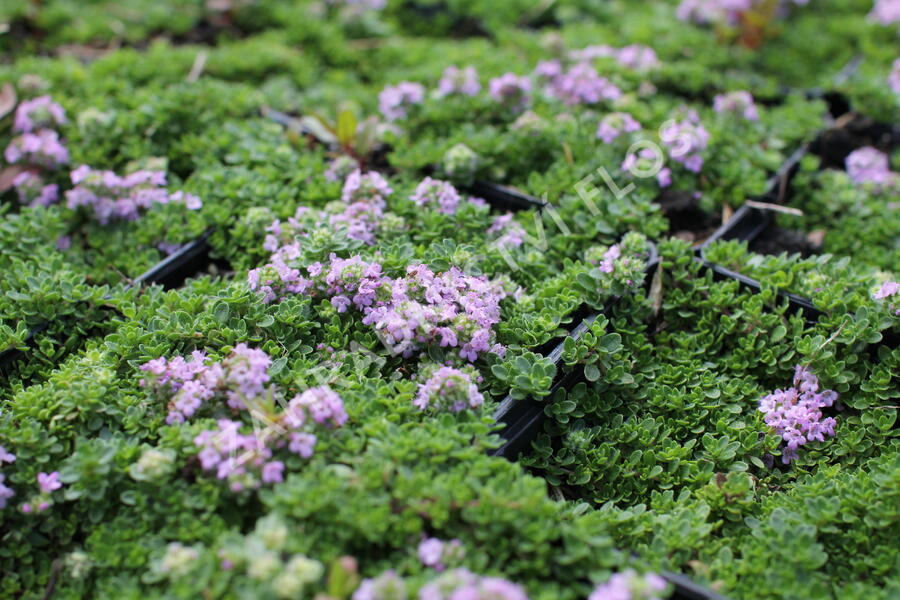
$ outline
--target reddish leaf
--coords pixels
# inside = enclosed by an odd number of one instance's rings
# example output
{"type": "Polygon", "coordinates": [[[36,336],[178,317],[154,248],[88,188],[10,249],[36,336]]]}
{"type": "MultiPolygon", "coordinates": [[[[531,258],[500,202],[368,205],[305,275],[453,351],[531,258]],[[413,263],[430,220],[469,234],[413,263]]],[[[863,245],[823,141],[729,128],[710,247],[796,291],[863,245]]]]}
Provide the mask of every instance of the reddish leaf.
{"type": "Polygon", "coordinates": [[[0,91],[0,118],[2,118],[12,111],[15,108],[17,100],[15,90],[11,84],[6,83],[0,91]]]}
{"type": "Polygon", "coordinates": [[[27,170],[25,167],[18,165],[12,165],[0,170],[0,195],[12,187],[12,183],[16,176],[27,170]]]}

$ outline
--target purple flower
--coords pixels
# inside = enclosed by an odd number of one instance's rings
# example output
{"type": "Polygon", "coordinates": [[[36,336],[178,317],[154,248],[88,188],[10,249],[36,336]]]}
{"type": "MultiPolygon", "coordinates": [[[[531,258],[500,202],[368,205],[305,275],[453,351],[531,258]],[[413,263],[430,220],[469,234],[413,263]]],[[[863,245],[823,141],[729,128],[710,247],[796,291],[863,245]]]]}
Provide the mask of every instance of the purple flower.
{"type": "Polygon", "coordinates": [[[287,413],[296,417],[299,412],[305,414],[301,419],[305,421],[305,415],[308,415],[315,423],[336,428],[344,425],[348,418],[343,402],[339,395],[326,386],[321,386],[308,389],[301,394],[292,399],[288,406],[287,413]]]}
{"type": "Polygon", "coordinates": [[[451,367],[441,367],[431,375],[425,383],[419,384],[417,396],[414,400],[414,405],[421,410],[429,408],[459,412],[466,408],[477,408],[483,404],[484,399],[477,386],[473,381],[470,374],[451,367]]]}
{"type": "Polygon", "coordinates": [[[438,571],[442,571],[446,569],[448,565],[452,566],[461,562],[465,554],[461,541],[457,539],[446,542],[436,538],[425,538],[420,543],[417,550],[418,556],[423,565],[434,569],[438,571]]]}
{"type": "Polygon", "coordinates": [[[869,14],[869,18],[874,20],[883,25],[891,25],[895,23],[900,23],[900,0],[876,0],[872,10],[869,14]]]}
{"type": "Polygon", "coordinates": [[[362,581],[359,587],[352,596],[352,600],[407,600],[406,587],[402,579],[398,576],[394,570],[388,570],[377,577],[373,579],[366,579],[362,581]]]}
{"type": "Polygon", "coordinates": [[[393,192],[388,182],[380,173],[371,171],[364,174],[357,168],[347,176],[343,186],[341,200],[349,205],[359,202],[377,205],[383,208],[386,200],[393,192]]]}
{"type": "Polygon", "coordinates": [[[714,99],[714,110],[718,113],[728,113],[742,116],[745,120],[756,121],[759,119],[758,112],[751,94],[746,91],[735,91],[724,94],[716,95],[714,99]]]}
{"type": "Polygon", "coordinates": [[[592,61],[598,58],[616,58],[619,50],[611,46],[603,44],[604,45],[591,45],[579,50],[570,51],[569,56],[572,60],[579,61],[592,61]]]}
{"type": "Polygon", "coordinates": [[[847,157],[845,163],[847,172],[851,180],[856,183],[872,183],[878,185],[890,185],[897,182],[897,174],[892,172],[889,167],[888,156],[884,153],[872,147],[864,147],[850,153],[847,157]]]}
{"type": "Polygon", "coordinates": [[[703,166],[704,160],[701,153],[707,148],[710,138],[709,134],[700,121],[697,113],[693,110],[687,110],[682,119],[674,119],[666,123],[660,130],[660,139],[668,154],[671,159],[681,164],[689,171],[699,173],[703,166]]]}
{"type": "MultiPolygon", "coordinates": [[[[894,61],[892,66],[892,70],[888,78],[888,83],[890,87],[894,93],[900,95],[900,57],[894,61]]],[[[900,6],[900,2],[897,2],[898,6],[900,6]]]]}
{"type": "Polygon", "coordinates": [[[636,153],[632,152],[628,153],[620,166],[620,170],[630,172],[633,176],[649,177],[663,164],[663,158],[658,152],[651,148],[642,148],[636,153]]]}
{"type": "Polygon", "coordinates": [[[418,545],[418,556],[423,565],[430,567],[434,567],[440,563],[444,545],[442,541],[436,538],[426,538],[418,545]]]}
{"type": "Polygon", "coordinates": [[[570,58],[575,61],[592,61],[598,58],[612,58],[623,67],[636,70],[647,70],[660,64],[655,51],[652,48],[638,44],[632,44],[618,49],[608,45],[592,45],[569,53],[570,58]]]}
{"type": "Polygon", "coordinates": [[[420,206],[434,206],[439,213],[451,215],[455,213],[457,208],[461,200],[461,196],[456,189],[451,183],[427,177],[419,183],[410,199],[420,206]]]}
{"type": "Polygon", "coordinates": [[[665,188],[670,186],[672,181],[671,172],[670,168],[662,168],[657,174],[657,181],[660,188],[665,188]]]}
{"type": "MultiPolygon", "coordinates": [[[[890,281],[886,281],[882,286],[872,297],[876,299],[883,299],[900,293],[900,283],[890,281]]],[[[0,459],[2,459],[1,455],[0,459]]]]}
{"type": "Polygon", "coordinates": [[[62,484],[59,480],[59,474],[56,470],[49,474],[42,472],[37,474],[37,481],[42,494],[50,494],[51,492],[61,488],[62,484]]]}
{"type": "Polygon", "coordinates": [[[16,493],[11,488],[5,485],[5,475],[0,472],[0,509],[6,508],[7,504],[7,500],[13,497],[16,493]]]}
{"type": "Polygon", "coordinates": [[[61,106],[53,101],[50,96],[46,95],[21,102],[16,110],[13,125],[13,132],[28,133],[41,129],[48,129],[63,125],[67,122],[65,112],[61,106]]]}
{"type": "Polygon", "coordinates": [[[56,249],[63,252],[68,250],[71,246],[71,241],[72,243],[71,237],[67,235],[63,235],[58,238],[55,245],[56,249]]]}
{"type": "Polygon", "coordinates": [[[621,255],[621,251],[619,245],[613,245],[604,253],[598,269],[603,273],[609,274],[613,272],[615,262],[621,255]]]}
{"type": "Polygon", "coordinates": [[[737,24],[740,15],[752,8],[754,0],[682,0],[677,9],[677,18],[683,21],[692,21],[699,24],[705,24],[726,23],[732,25],[737,24]]]}
{"type": "Polygon", "coordinates": [[[4,446],[0,445],[0,465],[4,462],[10,463],[15,462],[16,456],[6,450],[4,446]]]}
{"type": "Polygon", "coordinates": [[[811,441],[824,441],[825,436],[833,436],[836,422],[832,417],[824,417],[821,409],[832,405],[838,400],[838,394],[831,390],[819,391],[819,380],[806,367],[796,365],[792,387],[785,390],[777,390],[761,399],[758,410],[765,414],[764,420],[787,444],[782,456],[783,463],[788,464],[798,456],[797,448],[811,441]]]}
{"type": "Polygon", "coordinates": [[[524,242],[526,233],[523,227],[515,221],[512,213],[507,213],[496,217],[486,232],[490,235],[497,235],[496,244],[503,247],[514,248],[521,246],[524,242]]]}
{"type": "Polygon", "coordinates": [[[631,44],[618,50],[616,57],[617,62],[621,65],[627,68],[643,71],[658,66],[659,62],[658,58],[655,52],[652,48],[638,44],[631,44]]]}
{"type": "Polygon", "coordinates": [[[395,86],[387,86],[379,93],[379,110],[387,121],[393,121],[407,117],[407,107],[411,105],[420,104],[424,99],[425,90],[421,84],[405,81],[395,86]]]}
{"type": "Polygon", "coordinates": [[[596,136],[607,144],[611,143],[616,139],[624,132],[633,132],[640,131],[641,125],[630,114],[623,112],[615,112],[607,115],[600,121],[597,131],[596,136]]]}
{"type": "Polygon", "coordinates": [[[420,589],[418,599],[423,600],[528,600],[524,590],[519,586],[504,579],[492,577],[480,577],[463,568],[459,568],[444,573],[420,589]]]}
{"type": "Polygon", "coordinates": [[[558,60],[554,59],[552,60],[540,61],[536,66],[533,73],[537,78],[552,82],[562,75],[563,71],[562,63],[558,60]]]}
{"type": "Polygon", "coordinates": [[[651,573],[640,576],[633,570],[629,569],[622,572],[613,574],[606,583],[595,588],[587,600],[661,600],[667,588],[666,581],[658,575],[651,573]]]}
{"type": "Polygon", "coordinates": [[[290,441],[288,447],[289,450],[303,458],[309,458],[313,455],[315,446],[317,442],[317,438],[314,434],[308,433],[300,433],[292,432],[289,436],[290,441]]]}
{"type": "Polygon", "coordinates": [[[73,210],[82,206],[91,208],[96,219],[103,225],[114,219],[136,220],[142,212],[157,204],[182,204],[189,210],[198,210],[203,204],[197,196],[180,191],[169,193],[164,187],[166,183],[166,174],[162,171],[141,170],[122,177],[111,171],[94,170],[84,164],[71,172],[70,176],[74,187],[66,192],[67,206],[73,210]]]}
{"type": "Polygon", "coordinates": [[[463,69],[453,66],[449,66],[444,71],[438,85],[438,97],[445,97],[452,94],[461,94],[469,96],[474,96],[480,91],[481,87],[476,69],[472,66],[468,66],[463,69]]]}
{"type": "Polygon", "coordinates": [[[69,163],[69,154],[67,148],[62,144],[56,131],[45,129],[34,132],[25,133],[13,139],[7,147],[4,153],[5,160],[11,164],[21,163],[53,169],[69,163]]]}
{"type": "Polygon", "coordinates": [[[475,360],[481,353],[490,351],[494,343],[492,328],[500,319],[499,302],[507,295],[500,285],[484,278],[465,275],[455,267],[444,273],[436,274],[423,265],[409,265],[405,277],[394,279],[382,276],[380,264],[364,262],[358,255],[345,260],[332,254],[327,268],[319,264],[307,266],[309,277],[302,286],[295,287],[290,282],[299,278],[297,269],[286,270],[274,262],[248,274],[248,282],[252,290],[262,293],[267,302],[295,293],[333,299],[333,305],[342,310],[356,309],[363,313],[363,324],[372,326],[383,342],[396,353],[408,357],[428,344],[457,347],[464,358],[475,360]]]}
{"type": "Polygon", "coordinates": [[[594,67],[586,62],[581,62],[570,68],[566,73],[554,79],[548,90],[551,95],[562,100],[566,105],[589,104],[594,104],[604,100],[615,100],[621,96],[621,90],[604,77],[600,76],[594,67]]]}
{"type": "Polygon", "coordinates": [[[272,461],[265,464],[262,469],[261,478],[263,483],[278,483],[283,481],[284,462],[279,461],[272,461]]]}
{"type": "Polygon", "coordinates": [[[343,313],[347,311],[351,304],[351,300],[345,296],[341,295],[338,295],[331,298],[331,303],[337,311],[339,313],[343,313]]]}
{"type": "Polygon", "coordinates": [[[489,83],[489,90],[490,96],[499,102],[517,111],[523,109],[529,102],[531,87],[531,83],[527,77],[521,77],[509,72],[501,76],[491,79],[489,83]]]}

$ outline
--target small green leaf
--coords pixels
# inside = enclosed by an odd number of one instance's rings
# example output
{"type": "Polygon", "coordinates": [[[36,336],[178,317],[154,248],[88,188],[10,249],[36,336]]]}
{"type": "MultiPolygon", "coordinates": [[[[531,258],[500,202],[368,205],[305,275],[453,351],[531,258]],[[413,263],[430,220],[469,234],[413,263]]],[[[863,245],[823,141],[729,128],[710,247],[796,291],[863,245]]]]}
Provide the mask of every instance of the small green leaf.
{"type": "Polygon", "coordinates": [[[356,118],[351,109],[342,109],[338,115],[337,124],[337,137],[340,144],[344,146],[351,146],[355,137],[357,125],[356,118]]]}

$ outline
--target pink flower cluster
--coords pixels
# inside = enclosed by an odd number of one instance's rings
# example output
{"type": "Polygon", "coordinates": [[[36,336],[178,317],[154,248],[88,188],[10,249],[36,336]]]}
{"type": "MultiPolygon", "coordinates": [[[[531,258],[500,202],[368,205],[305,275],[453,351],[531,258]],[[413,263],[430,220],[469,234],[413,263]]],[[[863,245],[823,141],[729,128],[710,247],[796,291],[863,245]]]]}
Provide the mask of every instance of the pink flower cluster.
{"type": "Polygon", "coordinates": [[[336,213],[311,209],[307,207],[298,207],[293,217],[288,218],[286,222],[277,219],[268,226],[263,248],[273,254],[271,262],[279,264],[282,270],[287,268],[283,261],[297,258],[301,253],[300,239],[308,237],[313,230],[326,226],[344,231],[348,238],[373,245],[382,220],[385,215],[386,199],[392,192],[387,180],[375,171],[363,174],[357,169],[347,176],[342,193],[342,200],[345,204],[344,209],[336,213]]]}
{"type": "Polygon", "coordinates": [[[621,48],[617,48],[607,45],[593,45],[569,53],[570,58],[577,61],[591,61],[597,58],[612,58],[623,67],[636,70],[647,70],[659,65],[658,57],[652,48],[639,44],[632,44],[621,48]]]}
{"type": "Polygon", "coordinates": [[[232,412],[249,411],[252,416],[263,421],[267,427],[261,431],[256,428],[250,433],[242,433],[244,422],[223,418],[217,421],[218,429],[202,431],[193,441],[199,449],[198,458],[204,470],[215,471],[219,479],[227,480],[234,491],[257,487],[262,483],[273,483],[283,480],[284,462],[274,459],[275,450],[285,447],[291,452],[305,458],[311,457],[317,442],[314,427],[338,428],[342,426],[348,418],[341,398],[327,386],[311,388],[294,397],[282,412],[274,412],[274,401],[278,393],[275,388],[267,385],[270,379],[268,371],[272,361],[264,351],[239,344],[229,356],[220,362],[210,362],[204,353],[195,350],[189,361],[180,356],[169,360],[162,357],[148,362],[140,367],[146,374],[140,383],[170,397],[167,424],[179,424],[195,414],[205,402],[217,398],[223,399],[232,412]]]}
{"type": "Polygon", "coordinates": [[[618,245],[613,245],[604,253],[598,268],[599,268],[600,272],[609,274],[613,272],[615,263],[615,261],[621,257],[621,251],[618,245]]]}
{"type": "MultiPolygon", "coordinates": [[[[873,294],[873,299],[880,300],[890,298],[896,295],[900,295],[900,283],[891,281],[886,281],[878,291],[873,294]]],[[[888,304],[889,310],[894,311],[897,316],[900,316],[900,307],[893,304],[888,304]]]]}
{"type": "Polygon", "coordinates": [[[235,410],[245,409],[248,402],[267,393],[265,385],[269,380],[268,369],[272,362],[266,353],[242,343],[237,345],[229,356],[220,362],[210,362],[203,352],[194,350],[189,361],[179,356],[168,360],[163,357],[147,362],[139,368],[147,374],[139,383],[171,397],[168,407],[167,424],[178,424],[193,416],[203,403],[219,395],[225,398],[229,407],[235,410]]]}
{"type": "MultiPolygon", "coordinates": [[[[501,578],[479,576],[463,568],[458,568],[442,573],[419,590],[418,600],[529,600],[521,587],[501,578]]],[[[388,570],[375,578],[363,580],[352,596],[352,600],[401,600],[407,598],[406,583],[394,570],[388,570]]]]}
{"type": "Polygon", "coordinates": [[[661,600],[665,595],[668,586],[666,580],[654,573],[640,575],[629,569],[622,572],[613,574],[607,582],[595,588],[587,600],[661,600]]]}
{"type": "Polygon", "coordinates": [[[754,102],[753,96],[748,91],[736,91],[728,93],[716,95],[714,99],[714,110],[718,113],[726,113],[740,116],[749,121],[758,121],[759,117],[757,108],[754,102]]]}
{"type": "Polygon", "coordinates": [[[597,138],[608,144],[612,143],[617,138],[624,133],[630,133],[642,130],[639,122],[632,117],[629,113],[621,112],[615,112],[606,115],[600,120],[596,134],[597,138]]]}
{"type": "MultiPolygon", "coordinates": [[[[893,62],[891,72],[888,78],[888,83],[890,87],[894,93],[900,95],[900,57],[893,62]]],[[[898,6],[900,6],[900,2],[898,2],[898,6]]]]}
{"type": "Polygon", "coordinates": [[[37,481],[39,488],[39,495],[28,502],[22,504],[21,509],[22,513],[42,512],[48,509],[52,503],[51,496],[52,492],[61,488],[63,484],[59,480],[59,474],[56,470],[50,473],[39,472],[37,476],[37,481]]]}
{"type": "Polygon", "coordinates": [[[481,86],[476,69],[470,65],[462,69],[455,66],[449,66],[443,71],[443,75],[438,84],[438,97],[444,97],[455,94],[460,94],[468,96],[474,96],[481,90],[481,86]]]}
{"type": "Polygon", "coordinates": [[[333,306],[340,312],[345,312],[352,304],[361,311],[375,303],[375,295],[381,288],[385,280],[381,273],[381,264],[364,262],[358,255],[345,260],[332,254],[328,267],[317,262],[305,267],[308,277],[302,276],[300,269],[291,267],[278,255],[273,256],[273,261],[263,267],[251,270],[248,274],[248,282],[251,290],[262,292],[264,301],[269,302],[283,298],[289,294],[308,294],[318,297],[329,297],[333,306]]]}
{"type": "Polygon", "coordinates": [[[589,248],[585,253],[586,262],[597,266],[598,271],[602,274],[601,283],[604,287],[611,289],[617,286],[633,287],[639,285],[643,278],[643,272],[646,266],[644,258],[647,254],[647,245],[645,236],[635,232],[630,232],[624,236],[620,243],[612,245],[607,248],[602,246],[589,248]]]}
{"type": "Polygon", "coordinates": [[[455,214],[458,206],[462,198],[454,186],[448,182],[425,177],[417,186],[413,194],[409,198],[419,206],[434,206],[439,213],[450,215],[455,214]]]}
{"type": "Polygon", "coordinates": [[[405,277],[386,281],[382,287],[390,291],[389,299],[366,308],[363,323],[373,326],[393,352],[409,357],[423,346],[433,345],[456,348],[462,358],[473,363],[481,353],[502,351],[494,343],[493,326],[500,321],[500,301],[507,295],[502,288],[484,277],[467,275],[454,266],[447,272],[436,274],[424,265],[410,265],[405,277]]]}
{"type": "Polygon", "coordinates": [[[700,24],[725,23],[733,25],[737,23],[741,14],[752,8],[754,0],[682,0],[677,9],[676,15],[679,20],[690,21],[700,24]]]}
{"type": "Polygon", "coordinates": [[[125,176],[120,176],[109,170],[95,170],[83,164],[71,172],[71,180],[75,187],[66,192],[67,206],[73,210],[81,206],[90,207],[95,217],[100,223],[105,225],[112,219],[136,220],[140,215],[140,211],[149,209],[155,204],[182,203],[190,210],[197,210],[203,205],[198,197],[179,191],[170,194],[165,188],[166,176],[163,171],[141,170],[125,176]]]}
{"type": "Polygon", "coordinates": [[[385,178],[377,172],[369,172],[364,174],[355,169],[346,179],[342,192],[342,201],[348,205],[341,213],[330,216],[330,225],[346,228],[348,237],[370,244],[375,243],[375,234],[386,209],[386,200],[393,191],[385,178]]]}
{"type": "Polygon", "coordinates": [[[24,101],[19,104],[14,117],[13,131],[21,133],[27,133],[42,129],[53,129],[67,123],[64,109],[47,94],[33,99],[24,101]]]}
{"type": "Polygon", "coordinates": [[[49,129],[44,129],[33,132],[25,133],[13,139],[7,147],[4,153],[4,157],[8,163],[15,164],[20,162],[34,166],[50,169],[54,169],[69,162],[69,154],[67,149],[61,141],[57,132],[49,129]]]}
{"type": "Polygon", "coordinates": [[[58,185],[54,184],[45,184],[44,179],[38,174],[32,171],[25,171],[16,176],[12,182],[21,203],[31,206],[48,206],[56,202],[58,198],[58,185]]]}
{"type": "Polygon", "coordinates": [[[869,17],[881,24],[888,26],[896,23],[900,23],[900,0],[876,0],[871,12],[869,13],[869,17]]]}
{"type": "MultiPolygon", "coordinates": [[[[5,484],[5,475],[0,472],[0,509],[6,508],[7,500],[15,495],[15,492],[5,484]]],[[[16,456],[6,450],[4,446],[0,445],[0,467],[5,463],[12,463],[16,461],[16,456]]]]}
{"type": "Polygon", "coordinates": [[[645,146],[636,152],[628,152],[620,167],[621,171],[629,171],[632,175],[640,177],[648,177],[655,173],[658,184],[662,188],[668,187],[671,183],[671,169],[667,167],[661,167],[664,163],[664,158],[661,153],[654,149],[645,146]]]}
{"type": "Polygon", "coordinates": [[[22,134],[12,140],[5,150],[4,157],[9,164],[23,163],[36,167],[52,169],[69,162],[69,154],[67,148],[63,145],[55,128],[67,122],[64,110],[47,95],[20,103],[14,116],[13,131],[22,134]]]}
{"type": "Polygon", "coordinates": [[[266,429],[242,434],[243,422],[221,418],[217,423],[219,429],[203,431],[195,437],[194,442],[199,449],[198,458],[204,470],[215,471],[218,479],[227,480],[233,491],[256,488],[262,483],[277,483],[282,481],[285,467],[283,462],[274,458],[274,451],[286,446],[290,452],[309,459],[313,454],[318,439],[311,429],[316,426],[334,429],[342,426],[348,418],[341,398],[326,385],[309,389],[294,397],[281,414],[265,415],[266,429]]]}
{"type": "MultiPolygon", "coordinates": [[[[419,384],[418,391],[413,403],[420,410],[431,408],[437,410],[447,410],[457,413],[467,408],[476,408],[482,405],[484,401],[483,395],[479,391],[476,383],[472,380],[473,374],[450,367],[445,366],[436,370],[425,383],[419,384]]],[[[481,377],[476,375],[477,381],[481,382],[481,377]]]]}
{"type": "Polygon", "coordinates": [[[520,586],[502,578],[478,576],[463,568],[460,568],[445,572],[421,588],[419,592],[419,600],[528,600],[524,591],[520,586]]]}
{"type": "Polygon", "coordinates": [[[498,77],[491,79],[489,83],[489,92],[490,96],[500,103],[511,108],[516,111],[524,109],[530,101],[531,86],[531,82],[527,77],[514,75],[516,74],[509,72],[498,77]]]}
{"type": "Polygon", "coordinates": [[[346,179],[342,191],[342,201],[348,204],[352,204],[356,202],[377,203],[383,204],[393,191],[388,182],[380,173],[372,171],[363,173],[358,169],[350,173],[346,179]]]}
{"type": "Polygon", "coordinates": [[[852,181],[857,184],[870,183],[880,186],[887,186],[900,185],[900,175],[890,170],[888,155],[872,147],[864,147],[850,153],[847,157],[845,163],[847,172],[852,181]]]}
{"type": "Polygon", "coordinates": [[[696,111],[692,109],[688,109],[682,118],[667,122],[660,130],[660,140],[667,150],[670,159],[681,164],[688,170],[696,173],[700,172],[704,163],[702,152],[707,148],[710,137],[708,131],[704,128],[696,111]]]}
{"type": "Polygon", "coordinates": [[[405,81],[393,86],[386,86],[379,94],[379,110],[387,121],[393,121],[407,117],[407,107],[421,103],[424,99],[425,93],[425,89],[421,84],[405,81]]]}
{"type": "Polygon", "coordinates": [[[307,276],[301,275],[300,269],[292,268],[277,256],[267,266],[249,271],[248,282],[251,290],[262,292],[267,303],[290,294],[307,294],[317,297],[328,297],[338,312],[346,312],[351,306],[364,313],[363,323],[374,327],[394,352],[408,357],[425,345],[459,348],[461,357],[474,361],[480,353],[494,350],[492,328],[500,319],[499,301],[507,294],[500,286],[482,277],[468,276],[455,267],[444,273],[436,274],[423,265],[410,265],[404,277],[394,279],[381,275],[381,264],[364,262],[358,255],[344,260],[332,254],[328,265],[314,263],[306,267],[307,276]]]}
{"type": "MultiPolygon", "coordinates": [[[[764,0],[682,0],[676,12],[677,17],[683,21],[690,21],[700,24],[717,24],[722,23],[730,25],[737,25],[743,14],[753,9],[757,4],[762,4],[764,0]]],[[[806,5],[810,0],[780,0],[780,12],[784,12],[787,4],[806,5]]]]}
{"type": "MultiPolygon", "coordinates": [[[[595,68],[585,60],[577,63],[566,71],[548,77],[547,94],[562,101],[567,105],[588,104],[595,104],[603,100],[615,100],[622,95],[621,90],[606,78],[599,75],[595,68]]],[[[545,65],[544,74],[550,74],[545,65]]]]}
{"type": "Polygon", "coordinates": [[[507,214],[497,216],[487,230],[487,234],[496,236],[495,242],[498,246],[508,248],[516,248],[522,245],[526,234],[524,229],[519,223],[515,221],[513,213],[505,213],[507,214]]]}
{"type": "Polygon", "coordinates": [[[465,555],[464,547],[459,539],[454,539],[448,542],[443,541],[437,538],[424,538],[420,543],[417,550],[418,557],[423,565],[434,569],[437,571],[444,571],[447,567],[460,563],[465,555]]]}
{"type": "Polygon", "coordinates": [[[777,390],[761,399],[758,410],[765,414],[764,420],[788,444],[781,458],[786,465],[799,456],[797,449],[811,441],[824,441],[825,436],[834,436],[836,421],[831,417],[823,417],[822,408],[831,407],[838,398],[838,394],[832,390],[819,391],[819,379],[805,367],[796,365],[793,386],[785,390],[777,390]]]}

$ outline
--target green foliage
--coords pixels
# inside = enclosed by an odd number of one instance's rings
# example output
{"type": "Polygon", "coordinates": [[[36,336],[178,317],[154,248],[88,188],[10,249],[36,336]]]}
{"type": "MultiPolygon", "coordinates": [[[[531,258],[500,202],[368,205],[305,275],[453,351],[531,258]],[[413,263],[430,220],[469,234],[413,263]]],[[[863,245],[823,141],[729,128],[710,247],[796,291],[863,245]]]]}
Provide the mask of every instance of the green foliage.
{"type": "MultiPolygon", "coordinates": [[[[0,444],[17,459],[0,464],[4,485],[16,492],[0,514],[0,598],[309,598],[348,599],[362,579],[396,568],[416,589],[433,575],[415,555],[422,537],[461,540],[468,570],[522,583],[533,600],[577,600],[623,568],[682,571],[733,598],[892,598],[900,594],[896,550],[900,469],[896,423],[900,350],[884,343],[900,323],[871,293],[897,276],[899,220],[891,191],[853,184],[846,175],[804,158],[786,202],[804,215],[777,215],[778,225],[808,233],[824,230],[824,254],[810,257],[757,255],[740,242],[719,242],[706,249],[706,259],[761,281],[761,293],[712,277],[686,244],[665,236],[685,224],[666,218],[656,178],[633,178],[620,167],[633,141],[660,143],[660,127],[686,109],[695,111],[711,136],[700,174],[673,164],[671,191],[695,204],[698,230],[765,189],[768,178],[792,151],[825,126],[826,105],[801,91],[813,86],[845,92],[854,108],[885,122],[896,121],[900,104],[885,82],[896,53],[896,30],[867,21],[871,0],[822,0],[792,7],[755,49],[743,46],[731,30],[680,22],[672,2],[390,0],[382,11],[324,1],[8,0],[0,8],[0,81],[10,82],[19,101],[49,94],[64,107],[69,121],[59,129],[72,157],[70,166],[41,175],[60,187],[62,202],[49,207],[23,207],[0,172],[0,350],[22,350],[0,377],[0,444]],[[395,356],[356,312],[340,312],[326,299],[301,293],[269,305],[247,288],[247,272],[268,262],[267,227],[303,220],[295,240],[304,264],[357,254],[398,278],[413,264],[486,276],[506,291],[495,333],[506,354],[487,353],[471,364],[485,405],[456,413],[420,410],[412,403],[425,374],[458,356],[439,346],[412,357],[395,356]],[[202,351],[219,361],[242,343],[264,350],[274,360],[268,374],[286,397],[328,384],[346,404],[348,423],[321,435],[313,458],[286,457],[284,481],[236,492],[201,467],[195,436],[238,414],[222,406],[207,406],[185,424],[167,423],[168,400],[141,385],[141,364],[202,351]],[[505,73],[530,74],[538,63],[596,44],[650,46],[660,64],[641,71],[600,56],[591,64],[623,92],[617,100],[570,106],[535,89],[526,111],[515,111],[490,98],[488,81],[505,73]],[[64,203],[71,169],[82,164],[123,174],[150,167],[167,170],[167,186],[200,196],[201,210],[158,205],[137,220],[102,225],[64,203]],[[780,463],[784,440],[764,423],[758,399],[789,384],[796,364],[806,365],[840,397],[836,436],[807,444],[789,466],[780,463]],[[505,245],[491,227],[504,212],[463,199],[453,215],[410,199],[423,176],[508,184],[552,204],[543,211],[523,210],[508,223],[524,241],[505,245]],[[334,159],[349,156],[386,175],[393,190],[371,244],[350,237],[330,221],[343,211],[342,182],[326,175],[334,159]],[[505,397],[539,400],[548,418],[542,433],[517,464],[487,455],[502,444],[492,412],[505,397]],[[215,262],[176,290],[131,285],[166,252],[208,231],[215,262]],[[404,80],[423,84],[426,98],[395,123],[379,115],[379,91],[404,80]],[[482,93],[437,97],[436,85],[448,65],[477,67],[482,93]],[[715,94],[751,89],[760,117],[752,122],[713,111],[715,94]],[[629,112],[643,127],[606,145],[596,135],[599,120],[612,111],[629,112]],[[809,296],[823,314],[815,320],[793,310],[780,291],[809,296]],[[613,243],[634,260],[605,275],[597,265],[613,243]],[[660,242],[656,285],[643,281],[650,240],[660,242]],[[860,69],[842,84],[831,79],[854,53],[863,57],[860,69]],[[38,490],[37,475],[58,471],[63,488],[46,495],[38,490]],[[36,499],[49,501],[45,511],[21,511],[36,499]],[[316,136],[295,127],[316,118],[316,136]],[[300,206],[315,210],[318,220],[296,216],[300,206]],[[288,114],[275,123],[268,108],[288,114]]],[[[15,136],[6,110],[0,116],[0,150],[15,136]]]]}

